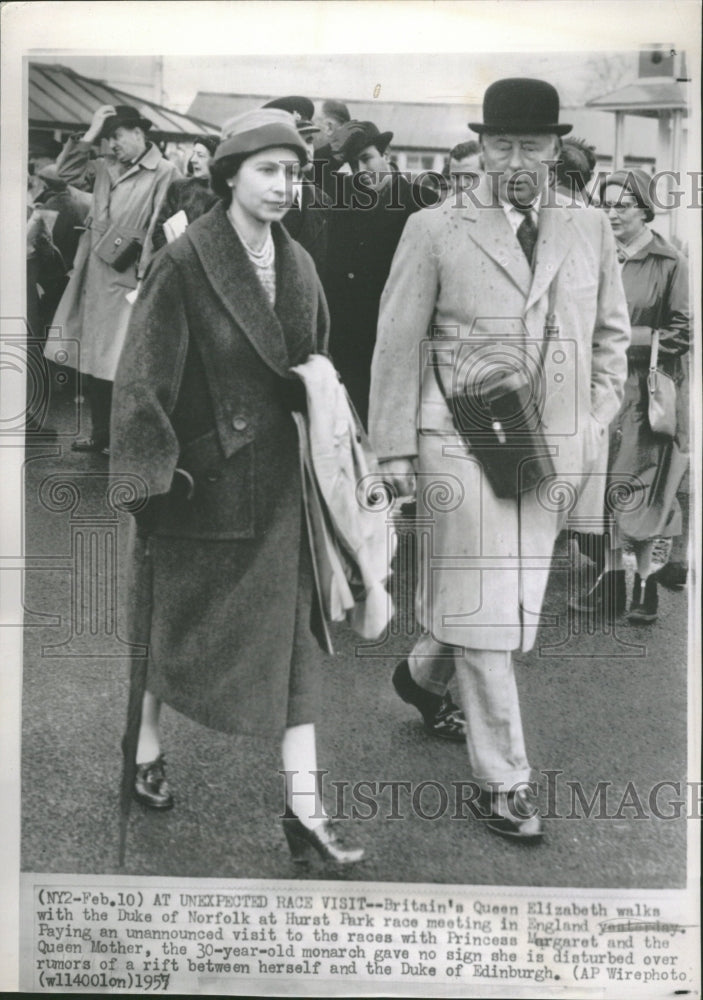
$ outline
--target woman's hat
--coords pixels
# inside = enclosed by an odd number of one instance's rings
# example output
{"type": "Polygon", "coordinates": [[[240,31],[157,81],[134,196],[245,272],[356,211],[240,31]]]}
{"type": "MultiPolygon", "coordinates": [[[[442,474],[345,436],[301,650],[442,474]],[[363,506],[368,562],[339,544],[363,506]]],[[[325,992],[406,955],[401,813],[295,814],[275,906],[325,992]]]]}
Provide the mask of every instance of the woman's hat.
{"type": "Polygon", "coordinates": [[[646,223],[651,222],[655,216],[654,204],[650,195],[650,190],[652,179],[646,172],[638,168],[631,168],[616,171],[601,180],[599,186],[599,195],[602,200],[605,187],[612,184],[625,188],[635,199],[639,207],[645,211],[644,219],[646,223]]]}
{"type": "Polygon", "coordinates": [[[294,118],[291,114],[283,110],[261,108],[244,113],[226,121],[222,127],[221,139],[214,156],[215,162],[229,156],[250,155],[268,147],[286,147],[294,151],[303,165],[307,162],[307,149],[297,130],[294,118]]]}
{"type": "Polygon", "coordinates": [[[469,128],[478,133],[490,132],[532,134],[549,133],[561,136],[571,131],[572,125],[559,123],[559,96],[557,90],[545,81],[528,78],[508,78],[493,82],[483,96],[483,123],[468,122],[469,128]]]}
{"type": "Polygon", "coordinates": [[[201,145],[207,149],[211,157],[213,157],[220,141],[219,137],[212,135],[204,135],[193,139],[193,145],[201,145]]]}
{"type": "Polygon", "coordinates": [[[99,137],[103,139],[109,139],[119,127],[132,128],[140,127],[145,133],[151,128],[153,123],[148,119],[142,116],[136,107],[124,105],[115,105],[115,114],[105,119],[99,137]]]}

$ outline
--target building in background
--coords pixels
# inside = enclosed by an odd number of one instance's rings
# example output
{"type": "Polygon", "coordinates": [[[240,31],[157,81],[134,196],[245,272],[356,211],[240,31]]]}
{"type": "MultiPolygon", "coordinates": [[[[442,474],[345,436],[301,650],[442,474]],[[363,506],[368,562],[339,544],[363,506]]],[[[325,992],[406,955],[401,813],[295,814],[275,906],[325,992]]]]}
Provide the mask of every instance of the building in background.
{"type": "MultiPolygon", "coordinates": [[[[393,158],[401,170],[408,170],[414,175],[427,170],[441,171],[449,150],[458,143],[476,136],[467,127],[468,120],[481,120],[481,105],[345,100],[353,118],[373,121],[381,131],[390,130],[394,133],[391,149],[393,158]]],[[[597,170],[612,170],[614,147],[612,116],[605,111],[581,107],[575,108],[563,107],[563,117],[574,124],[573,134],[585,139],[597,149],[597,170]]],[[[189,114],[221,125],[229,117],[260,106],[276,95],[220,93],[199,91],[188,110],[189,114]]],[[[644,119],[629,119],[626,124],[623,151],[626,165],[641,167],[650,172],[656,168],[657,123],[644,119]]]]}
{"type": "Polygon", "coordinates": [[[96,108],[105,104],[134,106],[153,123],[149,138],[163,145],[166,155],[183,171],[186,155],[196,138],[219,133],[218,127],[192,116],[173,111],[155,102],[82,75],[67,67],[56,63],[30,62],[28,66],[28,123],[30,139],[47,134],[62,144],[69,135],[88,128],[96,108]]]}
{"type": "MultiPolygon", "coordinates": [[[[672,172],[657,185],[657,201],[661,204],[674,205],[676,201],[675,190],[685,190],[687,185],[682,183],[685,167],[688,161],[688,134],[689,80],[686,70],[685,53],[679,53],[670,46],[655,45],[640,51],[638,75],[636,80],[589,101],[587,109],[611,114],[613,165],[615,169],[631,166],[627,154],[627,133],[638,123],[647,122],[654,131],[652,142],[657,170],[672,172]],[[678,171],[681,175],[678,180],[674,176],[678,171]]],[[[663,235],[681,245],[680,234],[685,231],[685,223],[681,214],[687,205],[685,201],[669,211],[657,211],[657,227],[663,235]]]]}

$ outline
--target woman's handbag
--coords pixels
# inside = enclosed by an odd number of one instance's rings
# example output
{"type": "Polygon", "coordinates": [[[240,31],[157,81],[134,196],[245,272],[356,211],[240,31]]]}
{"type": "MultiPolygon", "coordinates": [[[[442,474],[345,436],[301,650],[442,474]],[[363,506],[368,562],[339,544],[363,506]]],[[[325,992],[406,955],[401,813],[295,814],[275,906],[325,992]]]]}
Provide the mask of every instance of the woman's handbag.
{"type": "Polygon", "coordinates": [[[647,379],[648,393],[648,418],[652,432],[673,438],[676,431],[676,387],[674,379],[657,368],[659,341],[659,329],[653,329],[652,334],[650,365],[647,379]]]}

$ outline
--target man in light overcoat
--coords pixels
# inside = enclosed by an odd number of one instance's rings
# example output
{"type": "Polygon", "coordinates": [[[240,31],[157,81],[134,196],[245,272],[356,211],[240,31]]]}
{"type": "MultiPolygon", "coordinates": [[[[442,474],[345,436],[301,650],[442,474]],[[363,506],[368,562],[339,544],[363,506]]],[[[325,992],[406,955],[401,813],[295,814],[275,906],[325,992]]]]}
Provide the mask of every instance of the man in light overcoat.
{"type": "Polygon", "coordinates": [[[469,123],[480,135],[485,172],[475,187],[409,218],[400,242],[382,298],[371,385],[370,436],[388,480],[405,496],[417,485],[417,516],[432,521],[431,545],[423,554],[415,610],[424,632],[407,660],[397,666],[393,680],[399,695],[425,713],[435,704],[455,670],[465,719],[470,766],[491,831],[528,842],[542,836],[541,818],[532,794],[512,657],[513,650],[529,650],[535,642],[555,539],[569,516],[602,516],[608,427],[622,400],[630,329],[614,244],[605,216],[595,209],[565,207],[549,187],[549,169],[570,126],[559,122],[559,97],[552,85],[537,80],[511,79],[495,82],[485,94],[483,123],[469,123]],[[504,499],[495,495],[476,454],[456,430],[446,394],[460,368],[469,382],[504,360],[514,367],[516,359],[536,385],[541,407],[541,423],[555,471],[535,488],[504,499]]]}
{"type": "Polygon", "coordinates": [[[83,374],[83,389],[91,410],[92,434],[73,442],[72,449],[81,452],[102,452],[108,449],[112,388],[131,313],[133,295],[152,255],[152,234],[166,191],[177,173],[175,166],[163,157],[157,145],[146,138],[152,123],[132,107],[104,105],[97,109],[87,133],[69,138],[56,164],[58,178],[92,194],[90,217],[76,252],[74,270],[53,319],[45,353],[52,360],[76,369],[83,374]],[[130,247],[135,251],[130,258],[108,262],[105,250],[130,247]],[[100,139],[108,140],[109,154],[91,159],[91,146],[100,139]]]}

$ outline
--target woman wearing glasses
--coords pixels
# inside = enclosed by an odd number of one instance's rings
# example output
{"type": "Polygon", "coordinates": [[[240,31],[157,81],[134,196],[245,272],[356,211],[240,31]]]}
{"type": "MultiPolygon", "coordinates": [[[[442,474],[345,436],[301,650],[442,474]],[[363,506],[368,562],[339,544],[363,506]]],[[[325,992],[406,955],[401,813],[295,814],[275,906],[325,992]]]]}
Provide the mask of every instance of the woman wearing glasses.
{"type": "Polygon", "coordinates": [[[603,179],[599,187],[600,205],[607,213],[614,234],[632,326],[632,339],[628,354],[628,375],[622,407],[611,427],[609,466],[611,506],[615,508],[610,551],[605,553],[602,571],[591,591],[576,605],[582,610],[603,609],[609,618],[624,613],[626,605],[625,573],[622,564],[622,544],[626,539],[636,554],[637,569],[628,620],[640,623],[653,622],[657,616],[657,583],[653,574],[652,555],[657,538],[673,538],[681,533],[681,515],[676,493],[687,465],[688,419],[683,392],[677,392],[677,430],[674,439],[651,431],[648,418],[648,376],[653,330],[659,330],[658,369],[673,378],[680,389],[689,345],[688,260],[649,226],[655,215],[650,193],[651,179],[640,169],[621,170],[603,179]],[[618,490],[618,483],[635,485],[634,503],[619,503],[630,489],[618,490]]]}
{"type": "Polygon", "coordinates": [[[323,811],[318,785],[314,722],[321,661],[319,608],[314,593],[312,561],[303,520],[298,441],[291,412],[304,406],[302,387],[289,369],[326,348],[329,315],[313,261],[279,224],[289,205],[291,174],[308,159],[291,114],[263,108],[226,122],[211,168],[211,185],[221,201],[155,258],[137,301],[115,386],[113,471],[130,475],[143,503],[131,549],[130,617],[133,640],[148,645],[148,676],[136,753],[135,795],[145,806],[165,810],[174,804],[164,772],[159,736],[160,702],[217,731],[279,740],[288,778],[283,829],[295,861],[304,861],[311,850],[339,865],[360,860],[363,850],[343,848],[323,811]]]}

